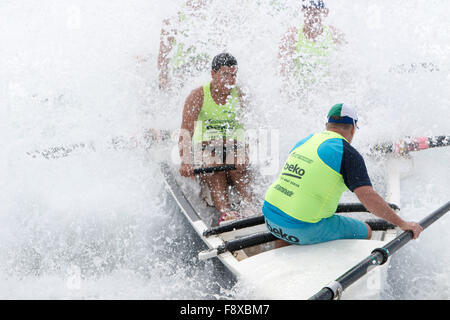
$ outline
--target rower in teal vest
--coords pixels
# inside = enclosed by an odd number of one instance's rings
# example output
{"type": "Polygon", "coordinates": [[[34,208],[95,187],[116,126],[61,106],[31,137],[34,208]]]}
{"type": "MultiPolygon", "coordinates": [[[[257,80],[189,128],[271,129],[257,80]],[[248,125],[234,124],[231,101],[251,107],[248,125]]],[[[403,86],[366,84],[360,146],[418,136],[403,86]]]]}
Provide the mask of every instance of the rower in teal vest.
{"type": "Polygon", "coordinates": [[[327,16],[329,11],[322,0],[315,1],[307,0],[303,0],[302,9],[304,16],[304,24],[299,27],[291,27],[282,40],[279,55],[281,67],[281,74],[285,78],[286,84],[298,83],[303,87],[308,87],[313,85],[325,78],[328,73],[328,63],[331,55],[336,51],[338,47],[343,41],[343,35],[338,32],[336,28],[329,26],[323,24],[323,18],[327,16]]]}
{"type": "Polygon", "coordinates": [[[277,179],[266,192],[264,205],[262,209],[265,219],[267,228],[278,238],[290,244],[311,244],[340,239],[371,239],[371,229],[366,223],[349,217],[340,216],[335,214],[339,201],[344,191],[348,189],[354,193],[365,207],[373,214],[394,224],[405,230],[412,230],[416,239],[422,230],[419,224],[402,220],[373,189],[363,158],[357,150],[350,145],[354,136],[357,126],[357,116],[354,108],[346,104],[335,104],[330,110],[326,127],[326,131],[310,135],[296,144],[291,151],[277,179]]]}
{"type": "Polygon", "coordinates": [[[202,181],[206,183],[209,187],[214,204],[220,215],[219,222],[238,218],[245,212],[251,212],[251,193],[249,189],[249,179],[247,149],[244,140],[244,128],[242,119],[246,106],[244,93],[236,86],[237,64],[236,58],[227,53],[218,54],[213,60],[211,71],[212,81],[192,91],[186,100],[183,112],[179,148],[181,160],[180,172],[182,176],[193,177],[194,165],[209,167],[224,164],[236,164],[236,170],[206,174],[201,177],[202,181]],[[242,198],[244,207],[240,213],[231,209],[227,192],[229,180],[235,186],[242,198]]]}

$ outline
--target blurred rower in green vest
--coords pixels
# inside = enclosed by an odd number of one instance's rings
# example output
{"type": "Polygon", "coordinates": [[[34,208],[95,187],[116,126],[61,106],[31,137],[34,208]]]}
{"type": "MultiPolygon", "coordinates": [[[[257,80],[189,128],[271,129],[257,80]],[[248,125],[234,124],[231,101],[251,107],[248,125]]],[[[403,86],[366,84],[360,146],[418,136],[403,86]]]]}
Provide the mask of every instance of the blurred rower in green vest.
{"type": "Polygon", "coordinates": [[[210,58],[207,48],[210,41],[204,33],[205,31],[204,24],[207,24],[206,17],[206,11],[208,4],[208,0],[187,0],[182,7],[176,17],[164,20],[160,38],[160,47],[157,64],[160,90],[168,90],[174,87],[181,87],[189,77],[197,76],[208,69],[210,58]]]}
{"type": "Polygon", "coordinates": [[[304,17],[304,24],[298,27],[294,26],[289,29],[283,38],[281,42],[279,53],[281,72],[287,86],[294,86],[293,91],[306,90],[310,87],[317,84],[323,80],[327,75],[329,68],[328,64],[332,54],[337,50],[338,46],[344,42],[342,34],[338,32],[336,28],[324,24],[324,19],[328,16],[329,10],[325,5],[324,1],[302,0],[302,10],[304,17]]]}

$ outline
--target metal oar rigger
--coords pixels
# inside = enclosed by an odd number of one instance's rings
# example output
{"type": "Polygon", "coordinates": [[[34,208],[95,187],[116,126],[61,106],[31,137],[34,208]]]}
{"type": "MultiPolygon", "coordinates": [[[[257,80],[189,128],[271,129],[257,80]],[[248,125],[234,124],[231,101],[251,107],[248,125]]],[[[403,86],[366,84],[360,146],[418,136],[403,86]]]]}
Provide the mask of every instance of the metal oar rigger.
{"type": "Polygon", "coordinates": [[[277,239],[277,238],[267,231],[268,232],[262,232],[250,235],[234,240],[230,241],[226,241],[221,245],[216,248],[200,252],[198,256],[200,260],[206,260],[217,256],[221,254],[226,252],[230,252],[247,248],[253,246],[273,241],[277,239]]]}
{"type": "MultiPolygon", "coordinates": [[[[311,297],[310,300],[328,300],[339,299],[344,290],[354,283],[372,269],[373,267],[381,265],[387,262],[389,257],[391,256],[412,239],[413,235],[412,231],[405,231],[382,248],[375,248],[370,255],[352,268],[311,297]]],[[[450,200],[448,202],[430,214],[418,223],[425,229],[444,215],[450,210],[450,200]]]]}

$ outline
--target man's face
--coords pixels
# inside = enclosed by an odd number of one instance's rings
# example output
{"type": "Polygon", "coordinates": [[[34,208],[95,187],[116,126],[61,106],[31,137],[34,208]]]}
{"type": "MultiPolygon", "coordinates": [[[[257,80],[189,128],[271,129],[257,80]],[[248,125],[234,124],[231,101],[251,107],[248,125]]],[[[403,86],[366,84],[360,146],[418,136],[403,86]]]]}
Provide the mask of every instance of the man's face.
{"type": "Polygon", "coordinates": [[[186,3],[186,4],[194,9],[199,9],[203,7],[206,3],[206,0],[188,0],[186,3]]]}
{"type": "Polygon", "coordinates": [[[353,126],[350,131],[350,136],[348,142],[351,143],[352,143],[354,137],[356,132],[356,128],[357,127],[353,126]]]}
{"type": "Polygon", "coordinates": [[[319,24],[319,26],[322,22],[322,18],[327,16],[328,14],[328,8],[319,9],[311,7],[309,8],[303,8],[302,10],[304,14],[305,23],[308,23],[312,25],[319,24]]]}
{"type": "Polygon", "coordinates": [[[217,85],[222,88],[226,89],[230,89],[234,87],[236,82],[237,70],[237,66],[222,66],[217,72],[211,71],[211,74],[212,78],[217,85]]]}

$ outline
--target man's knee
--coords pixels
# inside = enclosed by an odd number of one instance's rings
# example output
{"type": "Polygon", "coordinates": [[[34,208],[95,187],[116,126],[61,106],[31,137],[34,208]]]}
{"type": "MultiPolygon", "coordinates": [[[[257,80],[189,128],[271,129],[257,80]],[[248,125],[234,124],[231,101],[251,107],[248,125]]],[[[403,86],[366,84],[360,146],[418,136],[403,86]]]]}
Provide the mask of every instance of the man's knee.
{"type": "Polygon", "coordinates": [[[366,223],[365,222],[366,228],[367,226],[368,231],[366,239],[371,239],[372,235],[372,230],[370,226],[366,223]]]}
{"type": "Polygon", "coordinates": [[[283,240],[282,240],[279,239],[274,241],[274,248],[280,248],[291,245],[291,244],[283,240]]]}
{"type": "Polygon", "coordinates": [[[212,174],[205,176],[205,179],[209,188],[211,192],[222,192],[222,190],[225,190],[228,184],[227,182],[227,178],[225,172],[216,172],[212,174]]]}
{"type": "Polygon", "coordinates": [[[231,170],[233,171],[229,171],[229,175],[233,183],[236,184],[244,183],[244,184],[248,183],[250,178],[249,173],[247,170],[241,171],[235,170],[231,170]]]}
{"type": "Polygon", "coordinates": [[[218,172],[211,173],[204,176],[204,179],[209,182],[212,183],[217,182],[221,182],[226,180],[226,172],[224,171],[216,171],[218,172]]]}

